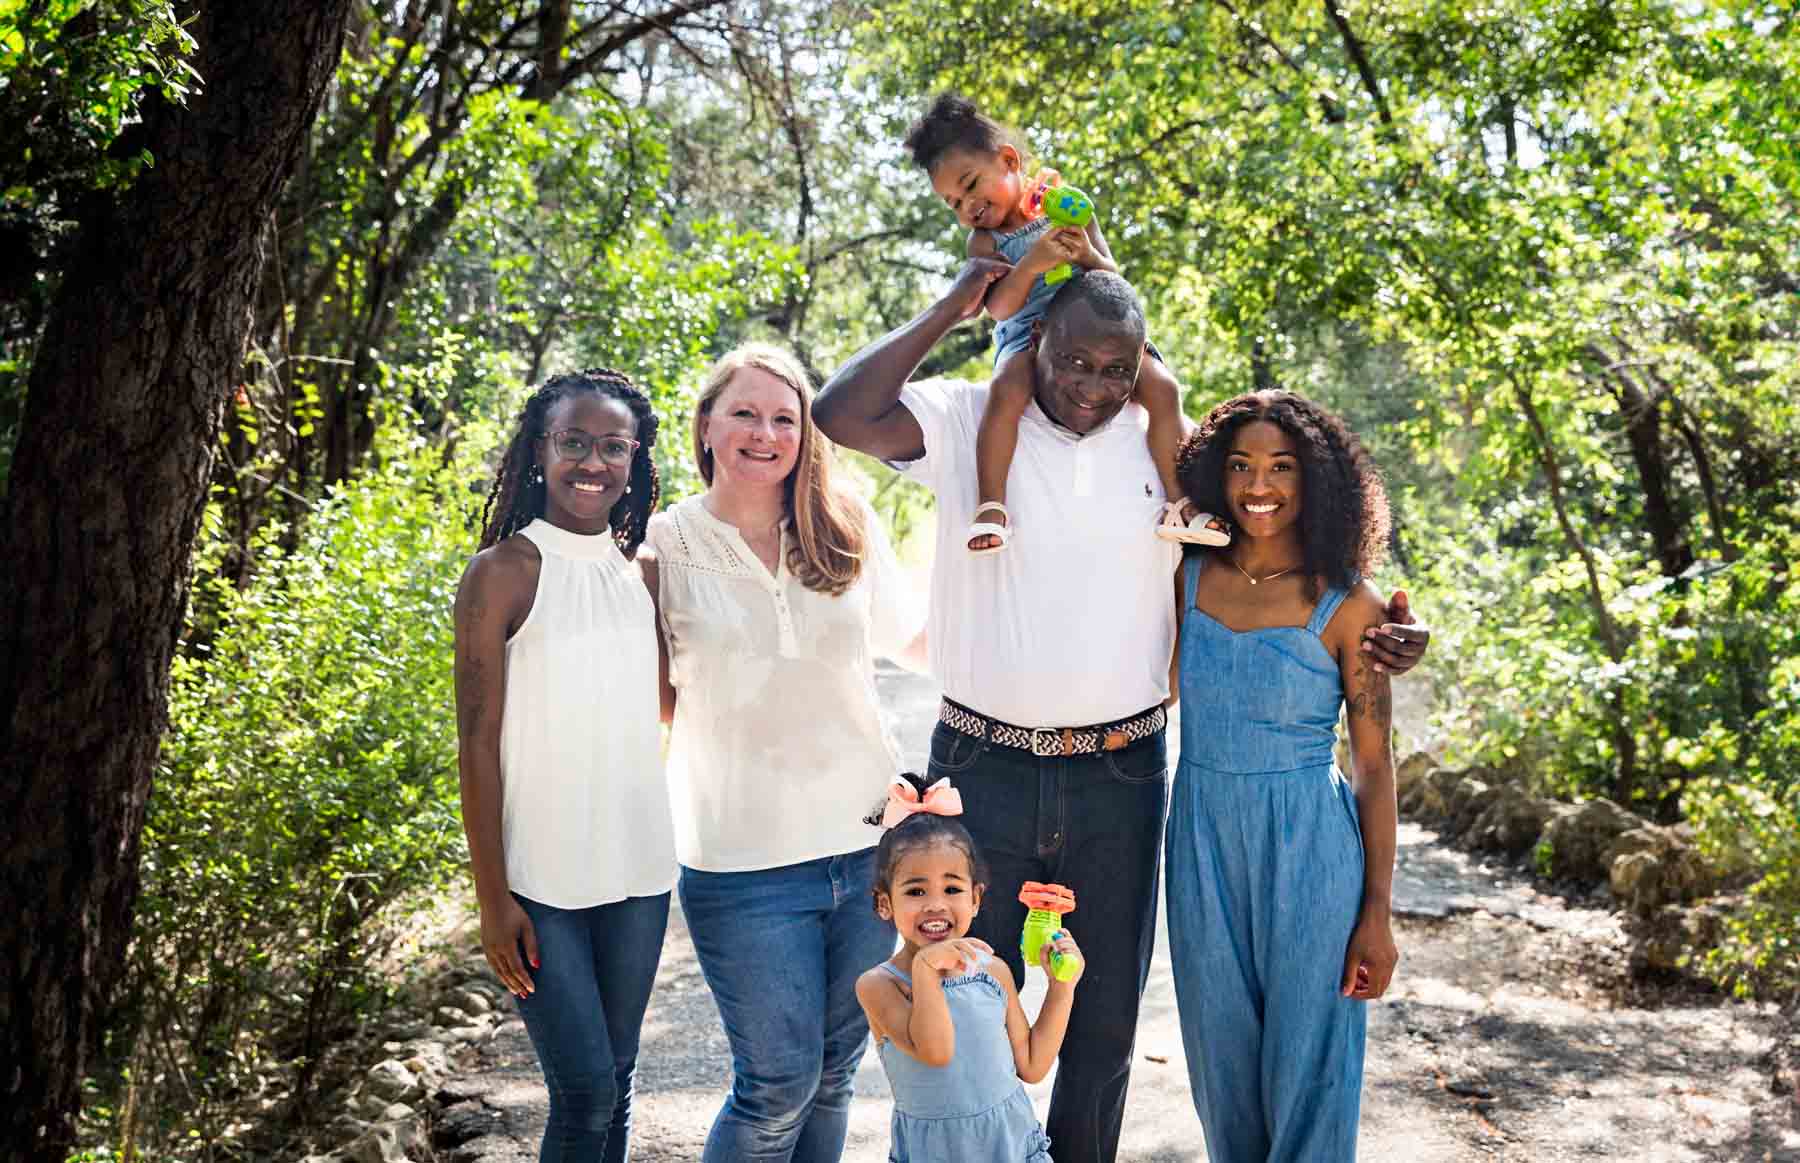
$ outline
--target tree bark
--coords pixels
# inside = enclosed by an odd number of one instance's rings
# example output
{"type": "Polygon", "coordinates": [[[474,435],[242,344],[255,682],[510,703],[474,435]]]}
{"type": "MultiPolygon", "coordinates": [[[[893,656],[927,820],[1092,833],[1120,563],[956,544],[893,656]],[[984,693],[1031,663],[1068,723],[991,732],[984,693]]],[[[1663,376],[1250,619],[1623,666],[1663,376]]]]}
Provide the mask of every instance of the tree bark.
{"type": "Polygon", "coordinates": [[[1601,360],[1601,369],[1620,407],[1620,416],[1642,488],[1644,518],[1662,574],[1677,579],[1695,560],[1687,535],[1686,522],[1675,502],[1671,467],[1664,447],[1661,406],[1664,396],[1648,392],[1624,369],[1625,357],[1614,360],[1596,345],[1590,345],[1590,354],[1601,360]]]}
{"type": "MultiPolygon", "coordinates": [[[[1563,493],[1561,469],[1555,446],[1528,387],[1522,380],[1514,379],[1513,384],[1517,400],[1531,430],[1559,526],[1566,540],[1582,560],[1588,581],[1588,596],[1607,655],[1614,662],[1623,661],[1625,642],[1607,607],[1594,555],[1574,525],[1563,493]]],[[[1626,804],[1636,781],[1637,751],[1635,736],[1627,720],[1618,691],[1615,687],[1607,693],[1607,703],[1612,719],[1613,738],[1618,761],[1614,787],[1615,799],[1626,804]]]]}
{"type": "Polygon", "coordinates": [[[95,1048],[128,943],[138,882],[139,839],[166,709],[169,664],[184,617],[191,567],[223,406],[241,372],[270,213],[292,169],[337,61],[349,0],[195,0],[183,7],[199,46],[193,62],[205,80],[186,108],[154,104],[122,147],[149,149],[156,162],[131,189],[89,201],[35,362],[0,527],[0,792],[0,938],[0,1158],[61,1163],[69,1153],[86,1057],[95,1048]]]}

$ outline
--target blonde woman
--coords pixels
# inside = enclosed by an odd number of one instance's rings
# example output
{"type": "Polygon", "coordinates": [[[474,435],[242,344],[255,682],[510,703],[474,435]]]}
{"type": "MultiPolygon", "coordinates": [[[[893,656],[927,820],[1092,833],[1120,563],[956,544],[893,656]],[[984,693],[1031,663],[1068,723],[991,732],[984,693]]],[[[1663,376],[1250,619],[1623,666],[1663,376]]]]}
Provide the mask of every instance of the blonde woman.
{"type": "Polygon", "coordinates": [[[777,348],[752,344],[731,352],[710,371],[695,410],[692,449],[707,490],[660,513],[649,525],[646,576],[656,601],[666,657],[663,710],[673,723],[668,768],[682,910],[733,1052],[733,1086],[711,1129],[703,1157],[709,1163],[829,1163],[842,1155],[854,1074],[869,1032],[855,990],[858,976],[891,954],[895,935],[869,908],[877,830],[861,819],[896,771],[896,758],[880,724],[872,658],[901,655],[920,624],[881,526],[869,506],[833,481],[831,449],[812,423],[812,387],[795,357],[777,348]]]}

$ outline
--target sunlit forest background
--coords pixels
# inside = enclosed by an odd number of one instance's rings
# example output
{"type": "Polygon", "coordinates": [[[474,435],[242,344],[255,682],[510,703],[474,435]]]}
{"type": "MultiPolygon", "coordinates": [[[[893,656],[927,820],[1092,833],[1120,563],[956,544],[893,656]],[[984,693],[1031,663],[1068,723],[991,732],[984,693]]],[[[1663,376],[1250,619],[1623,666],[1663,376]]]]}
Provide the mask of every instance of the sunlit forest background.
{"type": "MultiPolygon", "coordinates": [[[[125,987],[89,1088],[89,1129],[111,1142],[125,1119],[147,1151],[201,1153],[263,1092],[303,1096],[330,1042],[388,987],[388,956],[412,909],[461,875],[448,611],[500,441],[528,385],[559,369],[609,364],[648,388],[666,420],[659,456],[669,497],[697,487],[680,435],[706,363],[750,337],[788,344],[818,376],[924,307],[963,261],[962,233],[899,148],[904,127],[938,90],[959,89],[1017,129],[1040,160],[1095,196],[1112,250],[1140,291],[1193,414],[1250,387],[1286,385],[1338,408],[1371,444],[1394,494],[1398,527],[1389,577],[1430,621],[1434,732],[1450,760],[1502,767],[1563,798],[1606,796],[1662,823],[1684,823],[1736,888],[1727,937],[1698,967],[1726,990],[1791,999],[1800,980],[1800,277],[1800,15],[1778,0],[902,1],[388,0],[356,5],[346,47],[296,175],[269,221],[250,349],[219,449],[143,849],[143,887],[125,987]]],[[[3,0],[0,30],[0,480],[76,207],[157,163],[130,142],[141,102],[199,91],[188,34],[162,0],[3,0]]],[[[929,518],[926,496],[859,458],[864,483],[902,538],[929,518]]],[[[926,370],[979,376],[991,358],[986,320],[957,331],[926,370]]]]}

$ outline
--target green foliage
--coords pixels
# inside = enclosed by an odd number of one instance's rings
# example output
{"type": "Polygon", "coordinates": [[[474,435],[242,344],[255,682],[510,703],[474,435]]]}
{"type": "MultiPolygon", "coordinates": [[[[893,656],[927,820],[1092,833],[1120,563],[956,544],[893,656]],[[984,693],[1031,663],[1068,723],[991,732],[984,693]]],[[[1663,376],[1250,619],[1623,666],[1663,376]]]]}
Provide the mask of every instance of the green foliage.
{"type": "Polygon", "coordinates": [[[0,187],[0,493],[4,488],[23,410],[32,351],[57,283],[52,251],[69,230],[81,200],[126,186],[154,158],[128,134],[149,101],[182,103],[199,82],[186,58],[196,46],[168,0],[0,0],[0,187]]]}
{"type": "Polygon", "coordinates": [[[915,109],[936,89],[959,88],[1020,128],[1041,156],[1099,199],[1115,255],[1150,299],[1155,333],[1188,379],[1191,409],[1258,382],[1287,381],[1343,409],[1383,456],[1399,504],[1401,557],[1434,624],[1445,726],[1462,758],[1526,763],[1545,787],[1572,796],[1613,794],[1662,819],[1689,818],[1710,835],[1743,835],[1752,905],[1714,969],[1760,985],[1796,980],[1792,784],[1794,616],[1788,581],[1800,440],[1800,101],[1800,23],[1790,6],[1751,0],[1504,0],[1484,5],[1418,0],[1378,5],[1157,5],[1144,0],[987,6],[932,0],[879,5],[861,40],[873,81],[915,109]]]}
{"type": "MultiPolygon", "coordinates": [[[[473,548],[470,466],[445,467],[441,450],[421,446],[392,448],[384,466],[318,505],[291,553],[264,546],[262,572],[243,590],[215,581],[218,626],[208,649],[177,659],[170,697],[170,723],[144,835],[143,878],[124,1021],[113,1031],[113,1058],[136,1072],[139,1139],[179,1155],[204,1150],[221,1135],[233,1101],[260,1090],[305,1092],[331,1042],[383,986],[370,972],[390,935],[389,912],[408,895],[443,883],[461,864],[452,692],[450,607],[457,576],[473,548]]],[[[215,531],[206,554],[222,549],[215,531]]]]}
{"type": "Polygon", "coordinates": [[[150,98],[182,103],[200,80],[184,58],[196,47],[168,0],[0,0],[0,61],[4,61],[0,94],[0,123],[10,147],[0,156],[0,213],[35,212],[85,189],[117,187],[152,160],[141,151],[114,152],[110,148],[150,98]]]}

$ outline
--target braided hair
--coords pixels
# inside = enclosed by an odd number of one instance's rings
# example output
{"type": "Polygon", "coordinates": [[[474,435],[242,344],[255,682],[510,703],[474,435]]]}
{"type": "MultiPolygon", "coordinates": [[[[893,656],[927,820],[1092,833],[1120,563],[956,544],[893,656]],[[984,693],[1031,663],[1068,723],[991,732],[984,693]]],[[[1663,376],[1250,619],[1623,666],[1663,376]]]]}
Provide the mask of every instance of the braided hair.
{"type": "Polygon", "coordinates": [[[648,397],[622,373],[605,367],[552,376],[530,395],[523,407],[483,510],[480,549],[486,549],[517,532],[545,513],[545,480],[538,468],[534,445],[546,433],[549,413],[558,402],[586,392],[622,402],[632,414],[639,443],[631,461],[627,493],[612,509],[609,522],[615,540],[626,557],[632,556],[644,538],[648,521],[658,502],[660,481],[652,453],[659,421],[648,397]]]}
{"type": "Polygon", "coordinates": [[[1384,557],[1390,528],[1389,502],[1377,468],[1359,440],[1341,418],[1303,396],[1283,389],[1245,394],[1216,406],[1178,450],[1177,473],[1187,495],[1200,510],[1221,514],[1229,512],[1224,486],[1226,464],[1238,429],[1261,420],[1277,425],[1295,441],[1301,465],[1303,498],[1299,522],[1308,596],[1317,599],[1319,577],[1334,587],[1347,589],[1372,573],[1384,557]]]}

